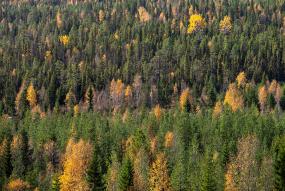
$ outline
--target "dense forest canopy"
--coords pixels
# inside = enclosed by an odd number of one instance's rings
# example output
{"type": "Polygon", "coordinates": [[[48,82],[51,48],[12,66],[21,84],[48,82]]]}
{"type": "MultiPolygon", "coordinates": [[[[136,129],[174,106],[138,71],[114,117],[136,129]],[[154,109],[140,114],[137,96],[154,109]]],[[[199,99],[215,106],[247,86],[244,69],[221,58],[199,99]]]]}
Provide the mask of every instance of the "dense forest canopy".
{"type": "Polygon", "coordinates": [[[82,191],[92,190],[129,191],[158,191],[219,190],[229,191],[258,190],[285,190],[285,83],[285,0],[279,0],[74,0],[1,0],[0,8],[0,190],[17,191],[21,190],[82,191]]]}

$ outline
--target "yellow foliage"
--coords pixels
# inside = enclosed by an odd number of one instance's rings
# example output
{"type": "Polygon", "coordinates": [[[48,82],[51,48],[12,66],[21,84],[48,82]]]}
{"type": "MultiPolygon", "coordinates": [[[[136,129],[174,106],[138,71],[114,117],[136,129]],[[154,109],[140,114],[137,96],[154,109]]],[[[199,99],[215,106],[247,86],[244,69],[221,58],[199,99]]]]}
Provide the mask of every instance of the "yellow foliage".
{"type": "Polygon", "coordinates": [[[180,107],[183,111],[184,110],[188,102],[190,102],[191,98],[190,92],[189,88],[187,88],[183,90],[181,94],[179,102],[180,103],[180,107]]]}
{"type": "Polygon", "coordinates": [[[20,109],[20,104],[23,93],[26,85],[26,81],[24,80],[22,83],[18,93],[17,92],[15,103],[15,108],[18,113],[20,109]]]}
{"type": "Polygon", "coordinates": [[[273,80],[270,85],[268,90],[270,94],[273,94],[274,95],[276,91],[277,87],[277,83],[278,84],[276,80],[273,80]]]}
{"type": "Polygon", "coordinates": [[[28,182],[26,182],[20,179],[14,179],[16,180],[11,180],[6,186],[6,190],[9,191],[22,191],[27,190],[31,187],[28,182]]]}
{"type": "Polygon", "coordinates": [[[128,98],[132,96],[132,89],[130,85],[128,85],[125,90],[125,97],[128,98]]]}
{"type": "Polygon", "coordinates": [[[263,87],[260,87],[258,93],[258,97],[262,113],[265,109],[265,107],[267,100],[268,95],[267,90],[265,86],[261,86],[263,87]]]}
{"type": "Polygon", "coordinates": [[[193,34],[191,33],[202,31],[206,26],[206,22],[204,18],[199,14],[195,14],[191,15],[191,16],[189,20],[189,22],[188,31],[187,29],[188,34],[193,34]]]}
{"type": "Polygon", "coordinates": [[[246,83],[246,79],[247,81],[245,72],[240,72],[237,77],[236,80],[239,88],[240,87],[244,87],[246,83]]]}
{"type": "Polygon", "coordinates": [[[59,41],[65,46],[67,46],[69,44],[70,38],[68,35],[63,35],[59,36],[59,41]]]}
{"type": "Polygon", "coordinates": [[[124,87],[124,82],[123,84],[122,80],[118,79],[117,81],[116,88],[116,93],[117,95],[121,95],[123,91],[124,87]]]}
{"type": "Polygon", "coordinates": [[[74,107],[74,116],[78,116],[78,115],[80,111],[79,105],[77,103],[74,107]]]}
{"type": "Polygon", "coordinates": [[[157,146],[157,140],[155,137],[151,139],[150,144],[151,151],[153,154],[156,150],[157,146]]]}
{"type": "Polygon", "coordinates": [[[147,22],[151,20],[151,16],[150,15],[144,7],[139,7],[138,10],[138,15],[141,22],[147,22]]]}
{"type": "Polygon", "coordinates": [[[165,136],[165,140],[164,144],[166,148],[169,148],[173,146],[174,142],[174,133],[169,131],[168,131],[165,136]]]}
{"type": "Polygon", "coordinates": [[[58,11],[56,15],[56,23],[58,28],[62,28],[63,24],[61,13],[58,11]]]}
{"type": "Polygon", "coordinates": [[[114,35],[114,37],[117,41],[118,40],[120,36],[119,35],[117,31],[114,35]]]}
{"type": "Polygon", "coordinates": [[[105,14],[103,10],[100,10],[99,13],[99,21],[102,22],[103,22],[105,18],[105,14]]]}
{"type": "Polygon", "coordinates": [[[30,84],[27,90],[27,96],[26,100],[27,99],[29,103],[31,108],[34,108],[32,107],[36,106],[37,102],[37,97],[35,89],[32,82],[31,84],[30,82],[30,84]]]}
{"type": "Polygon", "coordinates": [[[129,116],[129,112],[130,111],[126,110],[123,115],[122,118],[122,120],[124,123],[128,120],[129,116]]]}
{"type": "Polygon", "coordinates": [[[16,76],[17,70],[14,68],[11,73],[12,76],[16,76]]]}
{"type": "Polygon", "coordinates": [[[225,96],[224,103],[225,104],[229,105],[234,112],[238,110],[243,108],[244,104],[243,96],[241,94],[236,86],[236,84],[235,83],[231,83],[229,86],[225,96]]]}
{"type": "Polygon", "coordinates": [[[68,142],[64,159],[63,168],[63,174],[59,177],[60,185],[60,190],[63,191],[87,191],[91,190],[85,178],[88,167],[92,158],[92,145],[88,142],[86,142],[81,139],[77,143],[73,141],[75,140],[70,139],[68,142]]]}
{"type": "Polygon", "coordinates": [[[280,101],[283,94],[280,84],[277,84],[275,96],[275,100],[278,105],[280,101]]]}
{"type": "Polygon", "coordinates": [[[214,107],[213,114],[214,118],[215,117],[219,116],[222,112],[223,110],[223,105],[221,101],[219,101],[217,102],[216,103],[214,107]]]}
{"type": "Polygon", "coordinates": [[[162,110],[159,104],[158,105],[157,104],[153,110],[154,114],[157,120],[158,119],[159,120],[160,119],[162,114],[162,110]]]}
{"type": "Polygon", "coordinates": [[[48,50],[48,51],[45,52],[45,60],[49,62],[51,62],[52,58],[52,52],[48,50]]]}
{"type": "Polygon", "coordinates": [[[225,16],[223,19],[222,21],[221,19],[220,26],[220,31],[225,34],[226,34],[230,33],[232,29],[232,25],[231,18],[229,16],[225,16]]]}
{"type": "Polygon", "coordinates": [[[233,164],[229,164],[228,167],[227,171],[225,175],[225,187],[224,191],[237,191],[238,189],[236,187],[234,180],[234,174],[233,170],[234,172],[233,168],[234,170],[233,164]]]}
{"type": "Polygon", "coordinates": [[[171,190],[170,185],[170,179],[168,173],[167,164],[167,160],[164,153],[159,153],[156,158],[156,159],[153,163],[150,170],[150,181],[149,179],[150,186],[150,190],[153,191],[169,191],[171,190]]]}

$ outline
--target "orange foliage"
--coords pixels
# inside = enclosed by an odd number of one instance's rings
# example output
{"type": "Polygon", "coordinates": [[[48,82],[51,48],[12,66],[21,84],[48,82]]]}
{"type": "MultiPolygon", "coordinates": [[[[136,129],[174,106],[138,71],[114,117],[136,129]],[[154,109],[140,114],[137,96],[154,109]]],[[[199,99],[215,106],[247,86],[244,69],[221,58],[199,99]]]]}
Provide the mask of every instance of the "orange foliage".
{"type": "Polygon", "coordinates": [[[168,131],[165,136],[165,140],[164,144],[166,148],[169,148],[173,146],[174,144],[174,133],[169,131],[168,131]]]}
{"type": "Polygon", "coordinates": [[[187,88],[183,90],[180,97],[180,103],[179,101],[180,105],[180,107],[183,111],[184,110],[188,102],[190,102],[191,98],[191,96],[189,88],[187,88]]]}
{"type": "Polygon", "coordinates": [[[227,171],[225,175],[225,186],[224,191],[237,191],[238,189],[236,187],[234,180],[234,172],[233,168],[234,170],[233,164],[229,164],[228,167],[227,171]]]}
{"type": "Polygon", "coordinates": [[[157,120],[158,119],[159,120],[160,119],[162,114],[162,110],[159,104],[158,105],[157,104],[153,110],[153,112],[157,120]]]}
{"type": "Polygon", "coordinates": [[[125,90],[125,95],[126,99],[129,99],[132,95],[132,89],[130,85],[128,85],[125,90]]]}
{"type": "Polygon", "coordinates": [[[267,100],[268,95],[267,90],[265,86],[261,86],[263,87],[260,87],[258,93],[258,97],[262,113],[263,111],[264,113],[265,107],[267,100]]]}
{"type": "Polygon", "coordinates": [[[138,10],[138,15],[141,23],[142,22],[147,22],[151,20],[151,16],[150,15],[144,7],[139,7],[138,10]]]}
{"type": "Polygon", "coordinates": [[[6,190],[9,191],[22,191],[27,190],[31,187],[29,183],[24,181],[20,179],[14,179],[16,180],[11,180],[6,186],[6,190]]]}
{"type": "Polygon", "coordinates": [[[225,104],[229,105],[232,110],[234,112],[243,108],[244,104],[243,96],[241,94],[236,86],[236,84],[232,83],[229,86],[224,99],[224,104],[225,104]]]}

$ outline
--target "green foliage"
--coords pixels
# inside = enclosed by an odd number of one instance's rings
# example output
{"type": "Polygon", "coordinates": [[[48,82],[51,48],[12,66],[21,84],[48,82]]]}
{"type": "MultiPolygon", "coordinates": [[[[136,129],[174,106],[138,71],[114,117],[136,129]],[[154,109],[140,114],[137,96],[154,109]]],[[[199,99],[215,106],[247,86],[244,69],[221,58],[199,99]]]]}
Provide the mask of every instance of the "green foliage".
{"type": "Polygon", "coordinates": [[[133,169],[131,161],[129,158],[124,158],[124,160],[123,160],[119,175],[118,183],[119,185],[119,190],[122,191],[127,191],[133,183],[133,169]]]}
{"type": "Polygon", "coordinates": [[[284,181],[285,173],[285,138],[284,136],[278,140],[275,150],[274,166],[274,170],[275,176],[274,185],[276,190],[285,190],[285,179],[284,181]]]}

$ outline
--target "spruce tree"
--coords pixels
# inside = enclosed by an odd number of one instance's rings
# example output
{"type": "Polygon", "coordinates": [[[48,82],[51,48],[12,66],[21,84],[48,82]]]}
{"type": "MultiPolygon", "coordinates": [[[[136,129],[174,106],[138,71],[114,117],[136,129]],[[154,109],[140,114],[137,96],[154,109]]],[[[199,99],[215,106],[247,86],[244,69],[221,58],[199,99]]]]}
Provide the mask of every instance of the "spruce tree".
{"type": "Polygon", "coordinates": [[[133,169],[131,161],[129,158],[124,158],[119,174],[119,189],[120,191],[124,191],[128,190],[133,183],[133,169]]]}

